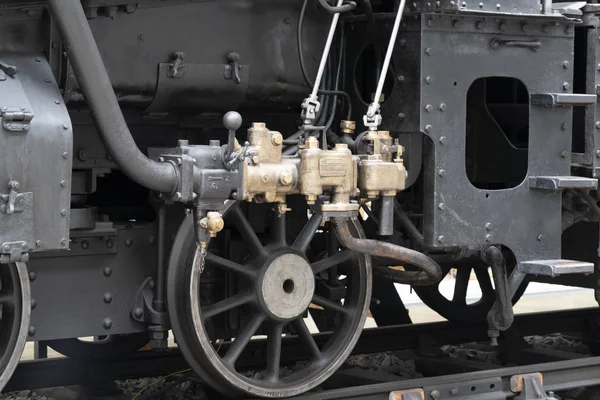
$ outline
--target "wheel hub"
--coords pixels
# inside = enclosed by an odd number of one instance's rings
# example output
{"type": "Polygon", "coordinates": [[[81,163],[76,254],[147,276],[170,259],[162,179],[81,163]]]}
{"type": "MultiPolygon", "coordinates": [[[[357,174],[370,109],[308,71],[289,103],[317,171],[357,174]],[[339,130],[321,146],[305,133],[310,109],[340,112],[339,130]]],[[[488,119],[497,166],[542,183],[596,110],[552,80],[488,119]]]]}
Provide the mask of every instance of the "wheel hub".
{"type": "Polygon", "coordinates": [[[260,285],[260,295],[267,310],[276,317],[282,319],[292,319],[301,315],[309,305],[314,294],[315,284],[314,274],[308,262],[302,256],[292,253],[287,253],[277,257],[267,266],[262,278],[260,285]]]}

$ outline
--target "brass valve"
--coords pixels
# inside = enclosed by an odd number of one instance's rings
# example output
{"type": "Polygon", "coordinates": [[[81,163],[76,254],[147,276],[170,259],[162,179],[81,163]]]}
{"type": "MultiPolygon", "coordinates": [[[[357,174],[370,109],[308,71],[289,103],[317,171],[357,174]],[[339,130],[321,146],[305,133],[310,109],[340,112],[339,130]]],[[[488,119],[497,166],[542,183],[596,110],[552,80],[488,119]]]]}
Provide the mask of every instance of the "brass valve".
{"type": "Polygon", "coordinates": [[[216,237],[217,233],[223,230],[224,226],[224,220],[219,212],[207,212],[207,216],[201,219],[199,224],[202,228],[206,229],[210,237],[216,237]]]}
{"type": "Polygon", "coordinates": [[[407,173],[401,157],[403,148],[397,143],[393,143],[393,140],[388,131],[371,131],[366,136],[364,140],[372,142],[372,154],[363,156],[359,165],[359,175],[358,186],[363,193],[369,198],[374,198],[379,195],[388,196],[395,196],[398,191],[404,190],[407,173]]]}

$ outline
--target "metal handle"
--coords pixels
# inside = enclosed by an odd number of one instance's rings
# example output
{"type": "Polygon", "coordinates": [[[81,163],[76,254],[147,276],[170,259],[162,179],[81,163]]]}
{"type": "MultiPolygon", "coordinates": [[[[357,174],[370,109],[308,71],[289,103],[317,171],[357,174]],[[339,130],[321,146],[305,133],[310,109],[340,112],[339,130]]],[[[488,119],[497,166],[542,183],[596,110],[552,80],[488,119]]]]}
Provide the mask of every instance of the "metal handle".
{"type": "Polygon", "coordinates": [[[229,54],[227,58],[231,65],[232,70],[232,74],[234,83],[238,84],[242,81],[239,75],[239,71],[240,67],[239,64],[240,56],[238,53],[233,52],[229,54]]]}

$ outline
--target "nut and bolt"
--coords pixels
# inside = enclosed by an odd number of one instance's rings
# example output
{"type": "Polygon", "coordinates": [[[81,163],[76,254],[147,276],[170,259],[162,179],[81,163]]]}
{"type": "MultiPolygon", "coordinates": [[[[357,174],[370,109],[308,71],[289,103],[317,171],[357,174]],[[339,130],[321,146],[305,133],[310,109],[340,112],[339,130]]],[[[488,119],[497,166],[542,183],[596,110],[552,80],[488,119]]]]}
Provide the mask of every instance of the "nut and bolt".
{"type": "Polygon", "coordinates": [[[292,183],[293,179],[293,177],[291,173],[282,173],[280,176],[280,183],[283,185],[288,185],[292,183]]]}
{"type": "Polygon", "coordinates": [[[278,131],[271,136],[271,143],[275,146],[280,146],[283,142],[283,136],[278,131]]]}

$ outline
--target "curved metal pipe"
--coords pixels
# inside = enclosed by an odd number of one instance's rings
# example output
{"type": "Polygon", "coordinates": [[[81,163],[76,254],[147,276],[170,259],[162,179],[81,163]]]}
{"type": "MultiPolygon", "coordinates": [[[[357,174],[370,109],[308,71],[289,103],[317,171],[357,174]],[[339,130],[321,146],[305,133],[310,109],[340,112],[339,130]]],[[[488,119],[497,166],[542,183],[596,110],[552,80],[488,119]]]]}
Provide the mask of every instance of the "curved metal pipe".
{"type": "Polygon", "coordinates": [[[177,185],[177,172],[174,166],[169,163],[158,163],[148,158],[140,151],[132,137],[120,108],[101,56],[81,4],[81,0],[49,0],[49,9],[60,30],[62,36],[66,43],[66,48],[76,76],[105,144],[118,167],[132,180],[152,190],[168,193],[173,192],[177,185]]]}
{"type": "Polygon", "coordinates": [[[390,279],[398,283],[409,284],[417,286],[434,284],[439,282],[442,277],[442,271],[438,264],[426,255],[417,251],[386,242],[379,241],[368,239],[358,239],[352,236],[348,224],[341,220],[333,220],[339,241],[344,246],[350,250],[359,253],[364,253],[373,256],[391,259],[414,266],[422,271],[401,271],[385,267],[374,267],[373,272],[390,279]]]}
{"type": "Polygon", "coordinates": [[[357,4],[353,1],[349,1],[348,4],[335,6],[330,6],[332,5],[328,4],[326,0],[318,0],[319,4],[326,10],[331,13],[342,13],[350,11],[355,9],[357,4]]]}

